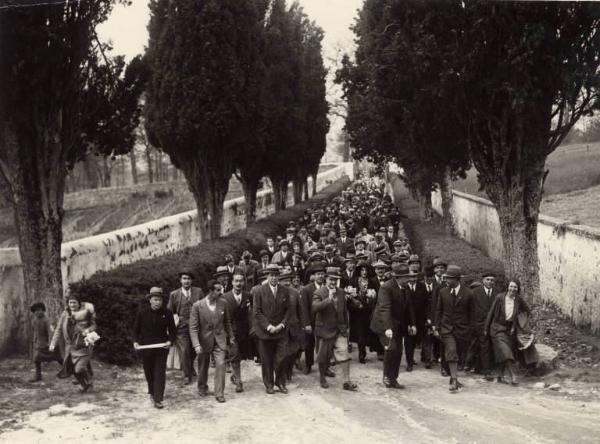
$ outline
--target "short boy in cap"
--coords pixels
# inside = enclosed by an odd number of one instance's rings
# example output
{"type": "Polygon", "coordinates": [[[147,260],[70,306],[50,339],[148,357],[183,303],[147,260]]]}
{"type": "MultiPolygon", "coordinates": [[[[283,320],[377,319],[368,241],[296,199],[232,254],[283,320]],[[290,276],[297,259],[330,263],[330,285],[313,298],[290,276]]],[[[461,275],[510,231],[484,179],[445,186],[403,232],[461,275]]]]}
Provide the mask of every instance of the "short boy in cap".
{"type": "Polygon", "coordinates": [[[343,390],[355,391],[358,387],[350,379],[350,357],[348,353],[348,343],[349,321],[346,293],[336,285],[341,277],[339,267],[328,267],[326,271],[326,285],[316,290],[313,296],[312,307],[315,317],[315,334],[318,344],[317,362],[319,366],[320,384],[323,389],[329,387],[326,377],[328,364],[334,357],[337,364],[341,366],[344,380],[343,390]]]}
{"type": "Polygon", "coordinates": [[[169,298],[166,308],[173,313],[177,330],[177,336],[174,344],[180,357],[181,367],[185,378],[184,385],[189,385],[196,374],[194,367],[194,362],[196,355],[193,349],[189,332],[189,319],[192,305],[204,297],[203,291],[198,287],[193,286],[194,273],[187,268],[180,271],[179,276],[181,287],[171,292],[169,298]]]}
{"type": "Polygon", "coordinates": [[[487,271],[482,274],[482,285],[473,289],[474,317],[473,322],[474,327],[473,336],[467,354],[465,364],[465,372],[473,368],[481,373],[487,381],[494,381],[491,374],[492,362],[492,354],[490,340],[489,336],[485,336],[485,322],[494,300],[497,295],[497,292],[494,286],[495,280],[495,272],[487,271]]]}
{"type": "Polygon", "coordinates": [[[34,315],[32,322],[33,350],[33,360],[35,367],[35,376],[27,382],[37,382],[42,380],[42,362],[50,362],[55,361],[62,365],[63,361],[57,349],[51,352],[49,350],[49,346],[52,335],[52,328],[46,314],[46,308],[44,302],[36,302],[29,309],[34,315]]]}
{"type": "Polygon", "coordinates": [[[165,386],[166,372],[166,364],[169,348],[175,339],[177,333],[173,313],[168,309],[164,307],[164,293],[160,287],[151,287],[148,297],[150,303],[140,310],[136,316],[133,329],[134,337],[134,347],[137,351],[140,345],[156,345],[156,348],[139,350],[143,363],[144,374],[147,382],[148,392],[155,408],[162,409],[165,386]]]}
{"type": "Polygon", "coordinates": [[[472,322],[474,313],[473,295],[467,287],[461,284],[462,271],[460,267],[455,265],[448,265],[443,277],[448,285],[440,290],[437,303],[435,324],[436,328],[436,333],[440,335],[443,344],[445,359],[448,364],[450,375],[450,385],[449,389],[451,393],[456,393],[462,386],[457,377],[458,365],[463,365],[471,339],[472,322]]]}

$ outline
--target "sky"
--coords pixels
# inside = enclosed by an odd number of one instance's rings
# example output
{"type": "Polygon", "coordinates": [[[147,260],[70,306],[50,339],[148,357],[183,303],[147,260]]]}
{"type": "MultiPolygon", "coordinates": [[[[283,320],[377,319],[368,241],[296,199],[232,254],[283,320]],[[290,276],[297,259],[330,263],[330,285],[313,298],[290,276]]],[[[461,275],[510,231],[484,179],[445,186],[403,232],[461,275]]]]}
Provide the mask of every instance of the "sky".
{"type": "MultiPolygon", "coordinates": [[[[306,14],[320,26],[325,32],[323,44],[325,63],[330,69],[331,75],[335,66],[335,60],[339,60],[344,52],[352,53],[354,48],[353,32],[348,28],[354,23],[357,11],[362,6],[363,0],[299,0],[306,14]]],[[[129,60],[138,54],[143,53],[148,39],[147,26],[149,19],[148,0],[132,0],[132,5],[126,7],[121,5],[116,6],[108,20],[99,26],[97,30],[101,41],[112,41],[114,48],[113,55],[122,54],[129,60]]],[[[336,138],[344,123],[340,117],[330,116],[331,128],[328,138],[328,144],[335,143],[336,138]]],[[[340,95],[340,90],[330,84],[328,90],[328,95],[331,102],[340,95]]]]}

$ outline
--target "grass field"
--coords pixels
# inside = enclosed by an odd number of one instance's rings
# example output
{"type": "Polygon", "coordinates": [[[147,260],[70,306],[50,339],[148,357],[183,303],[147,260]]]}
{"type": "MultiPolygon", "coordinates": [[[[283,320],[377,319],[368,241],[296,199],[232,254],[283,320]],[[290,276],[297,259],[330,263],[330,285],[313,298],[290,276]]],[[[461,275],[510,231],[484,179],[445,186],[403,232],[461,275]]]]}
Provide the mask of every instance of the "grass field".
{"type": "MultiPolygon", "coordinates": [[[[544,191],[547,196],[585,189],[600,184],[600,142],[595,143],[568,145],[559,147],[547,158],[546,167],[549,171],[545,184],[544,191]]],[[[485,191],[479,191],[476,168],[472,168],[468,173],[467,179],[455,181],[452,186],[457,190],[486,197],[485,191]]]]}

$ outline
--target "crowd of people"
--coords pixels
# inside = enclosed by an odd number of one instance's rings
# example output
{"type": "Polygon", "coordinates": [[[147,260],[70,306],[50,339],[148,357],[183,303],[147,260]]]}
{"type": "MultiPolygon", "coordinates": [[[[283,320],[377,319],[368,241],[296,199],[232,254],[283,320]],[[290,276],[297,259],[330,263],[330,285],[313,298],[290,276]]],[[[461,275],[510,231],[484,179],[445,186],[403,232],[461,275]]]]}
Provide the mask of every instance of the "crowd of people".
{"type": "MultiPolygon", "coordinates": [[[[326,390],[335,370],[341,369],[342,389],[355,392],[358,388],[350,376],[351,353],[356,345],[359,363],[365,364],[370,356],[382,362],[384,386],[391,389],[405,388],[398,380],[403,353],[406,360],[406,371],[411,372],[417,364],[414,353],[420,346],[420,363],[427,369],[438,368],[442,376],[449,377],[449,389],[453,394],[460,390],[459,372],[478,372],[488,381],[518,384],[514,364],[519,360],[528,366],[537,360],[529,318],[530,310],[521,294],[522,289],[518,280],[510,278],[506,292],[495,288],[495,273],[483,273],[480,282],[463,283],[461,268],[437,257],[425,265],[411,249],[400,222],[401,216],[378,178],[361,178],[330,202],[307,209],[300,219],[289,223],[284,236],[268,238],[256,261],[246,250],[238,263],[229,253],[204,290],[194,285],[194,270],[182,269],[179,275],[181,287],[167,294],[161,288],[153,287],[148,294],[149,303],[138,312],[133,326],[134,346],[141,358],[151,400],[156,408],[163,408],[167,360],[170,348],[177,351],[186,386],[196,378],[199,396],[208,396],[208,369],[214,366],[214,394],[218,402],[225,402],[224,391],[228,370],[236,392],[244,392],[241,360],[253,360],[261,366],[262,378],[267,394],[288,393],[287,385],[296,370],[309,375],[315,366],[318,370],[318,384],[326,390]]],[[[36,380],[41,379],[41,362],[61,359],[64,377],[73,374],[84,392],[92,388],[92,371],[89,361],[95,338],[95,316],[93,306],[69,295],[66,309],[51,337],[42,303],[31,307],[35,314],[36,380]],[[55,349],[61,338],[65,345],[60,356],[55,349]]]]}

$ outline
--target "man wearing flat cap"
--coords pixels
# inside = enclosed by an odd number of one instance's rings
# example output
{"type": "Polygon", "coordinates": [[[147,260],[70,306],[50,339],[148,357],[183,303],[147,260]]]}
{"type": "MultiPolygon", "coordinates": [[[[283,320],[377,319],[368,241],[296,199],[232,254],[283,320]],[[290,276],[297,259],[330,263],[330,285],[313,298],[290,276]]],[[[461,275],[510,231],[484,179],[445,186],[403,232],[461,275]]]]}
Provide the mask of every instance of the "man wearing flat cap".
{"type": "Polygon", "coordinates": [[[487,381],[492,381],[493,377],[491,376],[492,360],[491,344],[489,336],[485,335],[485,322],[494,300],[497,295],[497,292],[494,286],[495,280],[495,272],[487,271],[482,274],[482,285],[477,287],[472,290],[473,296],[474,311],[473,313],[474,317],[473,321],[474,327],[473,336],[467,353],[465,365],[465,372],[473,368],[481,373],[487,381]]]}
{"type": "Polygon", "coordinates": [[[442,340],[445,359],[448,364],[450,375],[450,384],[449,391],[455,394],[462,385],[457,378],[458,365],[464,362],[471,339],[474,315],[473,295],[467,287],[461,284],[462,271],[460,267],[455,265],[448,265],[444,276],[447,286],[440,289],[437,302],[435,323],[436,329],[442,340]]]}
{"type": "Polygon", "coordinates": [[[179,274],[179,279],[181,284],[180,288],[171,292],[169,298],[166,308],[172,312],[174,316],[177,329],[177,335],[175,343],[175,347],[179,355],[181,366],[185,379],[184,385],[189,385],[196,374],[193,363],[196,357],[196,354],[193,349],[188,327],[191,309],[194,303],[202,299],[205,296],[200,288],[192,286],[194,275],[192,271],[188,269],[183,269],[179,274]]]}
{"type": "Polygon", "coordinates": [[[341,277],[339,267],[326,267],[326,285],[316,290],[313,296],[312,309],[315,314],[315,334],[318,344],[317,362],[319,367],[320,384],[323,389],[329,387],[326,377],[329,364],[334,357],[337,364],[341,366],[344,380],[343,385],[344,390],[354,391],[358,388],[350,379],[350,357],[348,351],[349,318],[346,293],[336,285],[341,277]]]}
{"type": "Polygon", "coordinates": [[[392,279],[382,285],[378,292],[378,296],[370,327],[372,331],[378,335],[385,350],[384,357],[383,382],[386,388],[400,389],[405,387],[397,382],[402,357],[403,337],[416,334],[416,320],[411,300],[407,294],[406,286],[409,275],[408,267],[402,263],[392,268],[392,279]]]}
{"type": "Polygon", "coordinates": [[[288,331],[287,326],[290,308],[290,298],[288,289],[278,283],[279,273],[279,267],[275,264],[271,264],[267,270],[268,278],[267,282],[258,288],[254,293],[253,309],[254,331],[258,338],[262,372],[262,379],[268,394],[275,394],[274,386],[276,385],[281,393],[287,394],[285,369],[283,365],[286,355],[288,331]]]}
{"type": "Polygon", "coordinates": [[[325,265],[321,262],[316,261],[309,266],[307,272],[310,278],[310,283],[302,288],[299,295],[303,318],[309,321],[305,327],[304,348],[304,353],[305,357],[303,373],[308,374],[311,370],[314,363],[315,338],[314,335],[315,321],[312,309],[313,294],[324,285],[325,277],[325,265]]]}

